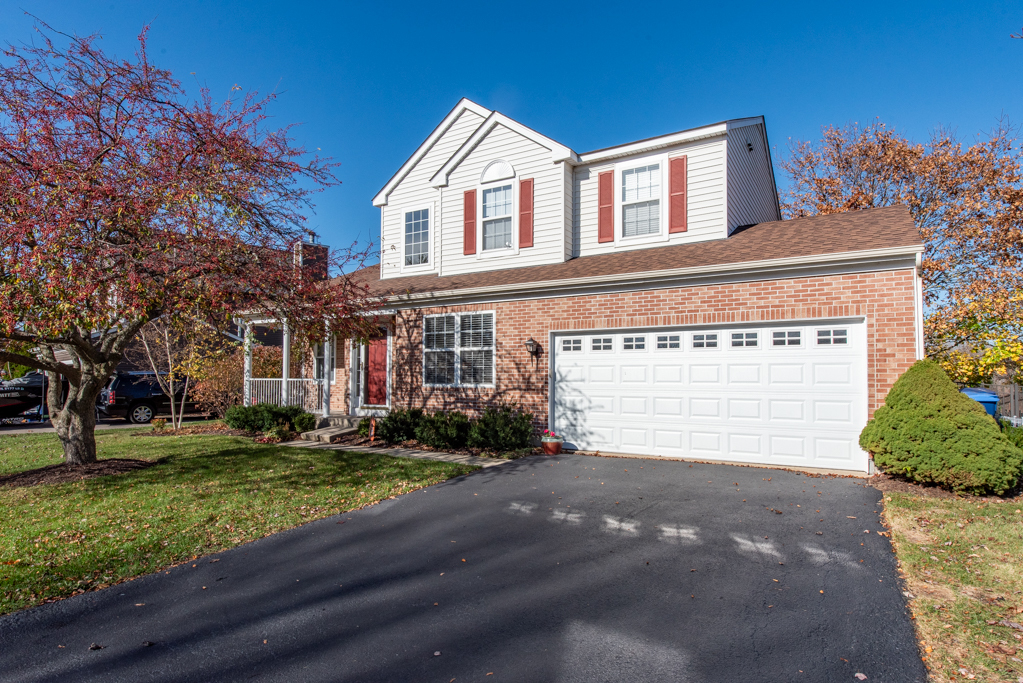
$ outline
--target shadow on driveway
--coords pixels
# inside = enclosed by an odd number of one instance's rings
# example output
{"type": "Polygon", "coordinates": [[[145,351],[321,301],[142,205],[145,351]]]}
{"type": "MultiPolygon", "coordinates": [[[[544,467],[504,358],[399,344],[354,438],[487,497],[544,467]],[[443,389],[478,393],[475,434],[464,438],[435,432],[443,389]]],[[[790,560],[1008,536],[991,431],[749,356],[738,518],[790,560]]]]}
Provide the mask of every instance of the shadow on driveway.
{"type": "Polygon", "coordinates": [[[345,515],[325,519],[119,586],[0,618],[0,667],[7,681],[209,681],[213,680],[322,681],[843,681],[862,671],[872,681],[926,681],[900,587],[889,540],[879,535],[879,493],[858,479],[817,478],[784,471],[678,462],[567,455],[555,458],[531,457],[462,477],[345,515]]]}

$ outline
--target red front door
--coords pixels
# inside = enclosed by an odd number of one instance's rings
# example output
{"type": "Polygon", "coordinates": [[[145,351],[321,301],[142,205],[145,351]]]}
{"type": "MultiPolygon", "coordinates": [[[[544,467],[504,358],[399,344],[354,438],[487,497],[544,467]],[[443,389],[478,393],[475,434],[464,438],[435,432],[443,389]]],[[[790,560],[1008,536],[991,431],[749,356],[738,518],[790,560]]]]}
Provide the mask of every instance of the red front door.
{"type": "Polygon", "coordinates": [[[367,357],[366,380],[367,388],[366,392],[367,404],[372,405],[387,405],[387,337],[380,337],[369,340],[367,357]]]}

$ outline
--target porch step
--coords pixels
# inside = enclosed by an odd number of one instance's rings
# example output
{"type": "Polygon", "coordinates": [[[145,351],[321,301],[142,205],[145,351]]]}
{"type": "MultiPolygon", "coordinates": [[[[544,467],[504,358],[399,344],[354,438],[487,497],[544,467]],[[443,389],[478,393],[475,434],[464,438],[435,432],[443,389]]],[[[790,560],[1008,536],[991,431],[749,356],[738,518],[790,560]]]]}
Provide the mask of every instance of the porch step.
{"type": "Polygon", "coordinates": [[[331,415],[327,417],[321,417],[317,423],[317,430],[329,427],[336,428],[357,428],[363,416],[347,415],[331,415]]]}
{"type": "Polygon", "coordinates": [[[342,436],[357,432],[357,427],[337,427],[329,426],[327,427],[318,429],[303,433],[299,436],[303,440],[320,442],[321,443],[333,443],[339,440],[342,436]]]}

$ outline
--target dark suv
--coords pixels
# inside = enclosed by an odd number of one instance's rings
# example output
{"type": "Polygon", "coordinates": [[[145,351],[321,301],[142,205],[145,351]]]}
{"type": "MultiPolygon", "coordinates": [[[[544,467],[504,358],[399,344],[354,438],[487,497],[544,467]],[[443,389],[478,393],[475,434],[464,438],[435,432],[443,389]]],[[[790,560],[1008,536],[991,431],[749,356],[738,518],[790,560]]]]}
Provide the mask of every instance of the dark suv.
{"type": "MultiPolygon", "coordinates": [[[[169,397],[164,394],[155,376],[151,373],[128,373],[118,372],[112,379],[106,388],[101,392],[98,403],[100,413],[109,417],[122,417],[136,424],[148,423],[157,415],[170,413],[169,397]]],[[[195,412],[197,406],[191,401],[186,401],[184,408],[186,413],[195,412]]]]}

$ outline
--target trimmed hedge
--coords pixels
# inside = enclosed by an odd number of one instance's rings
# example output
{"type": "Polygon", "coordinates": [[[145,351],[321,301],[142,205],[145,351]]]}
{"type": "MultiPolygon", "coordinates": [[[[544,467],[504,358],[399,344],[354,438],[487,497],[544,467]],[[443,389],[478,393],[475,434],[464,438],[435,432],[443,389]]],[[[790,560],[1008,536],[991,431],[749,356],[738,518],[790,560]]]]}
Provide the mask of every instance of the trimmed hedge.
{"type": "Polygon", "coordinates": [[[1023,470],[1023,452],[1009,440],[980,404],[960,392],[938,364],[930,360],[921,360],[916,363],[895,382],[885,401],[860,435],[860,446],[873,454],[876,464],[887,472],[902,475],[915,482],[936,484],[957,492],[980,494],[988,493],[1003,494],[1014,488],[1023,470]]]}
{"type": "Polygon", "coordinates": [[[438,412],[423,416],[416,430],[416,441],[435,448],[444,448],[459,449],[465,447],[468,441],[471,423],[468,417],[463,413],[458,411],[446,412],[438,412]]]}
{"type": "Polygon", "coordinates": [[[236,405],[227,409],[224,419],[227,425],[233,429],[237,429],[255,432],[265,432],[278,427],[283,423],[292,431],[308,431],[315,428],[316,417],[297,406],[279,406],[263,403],[248,407],[236,405]]]}
{"type": "Polygon", "coordinates": [[[399,409],[391,410],[385,417],[378,419],[376,429],[376,436],[391,443],[399,443],[416,438],[416,430],[422,420],[424,411],[420,409],[399,409]]]}
{"type": "Polygon", "coordinates": [[[469,430],[468,443],[469,447],[487,450],[515,450],[529,447],[530,438],[533,434],[533,415],[517,409],[514,405],[503,404],[496,407],[487,407],[479,419],[472,423],[469,430]]]}

